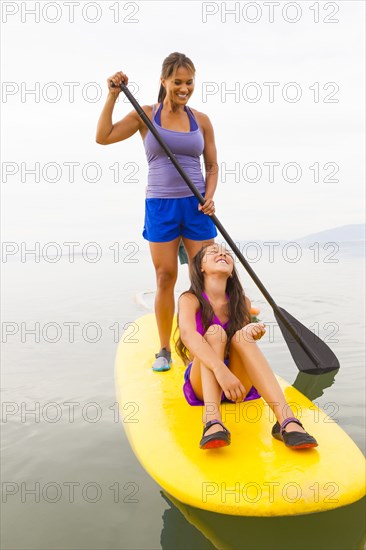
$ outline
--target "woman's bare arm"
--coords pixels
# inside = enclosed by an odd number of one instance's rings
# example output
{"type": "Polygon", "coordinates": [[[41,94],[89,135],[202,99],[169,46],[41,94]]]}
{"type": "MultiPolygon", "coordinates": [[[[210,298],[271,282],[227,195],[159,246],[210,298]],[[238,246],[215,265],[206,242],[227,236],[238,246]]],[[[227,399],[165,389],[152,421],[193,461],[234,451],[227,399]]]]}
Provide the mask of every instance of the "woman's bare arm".
{"type": "Polygon", "coordinates": [[[218,174],[217,153],[213,127],[208,116],[201,114],[202,127],[204,134],[205,145],[203,153],[206,175],[206,184],[205,199],[212,199],[216,190],[218,179],[218,174]]]}
{"type": "MultiPolygon", "coordinates": [[[[146,127],[136,111],[134,110],[130,112],[121,120],[113,125],[112,116],[116,101],[121,91],[119,86],[122,81],[127,85],[128,83],[128,76],[124,73],[120,71],[107,79],[108,93],[107,99],[98,122],[96,136],[96,142],[103,145],[107,145],[128,139],[139,130],[142,135],[146,127]],[[110,86],[112,81],[115,86],[110,86]]],[[[147,114],[151,116],[151,107],[145,105],[143,109],[147,114]]]]}
{"type": "MultiPolygon", "coordinates": [[[[112,96],[108,96],[107,100],[100,117],[98,123],[96,137],[96,142],[103,145],[106,145],[118,142],[127,139],[133,135],[139,130],[141,131],[145,125],[139,116],[136,111],[132,111],[126,115],[123,119],[114,124],[112,122],[112,115],[115,102],[115,98],[112,96]]],[[[144,106],[143,109],[145,112],[152,108],[148,106],[144,106]]]]}

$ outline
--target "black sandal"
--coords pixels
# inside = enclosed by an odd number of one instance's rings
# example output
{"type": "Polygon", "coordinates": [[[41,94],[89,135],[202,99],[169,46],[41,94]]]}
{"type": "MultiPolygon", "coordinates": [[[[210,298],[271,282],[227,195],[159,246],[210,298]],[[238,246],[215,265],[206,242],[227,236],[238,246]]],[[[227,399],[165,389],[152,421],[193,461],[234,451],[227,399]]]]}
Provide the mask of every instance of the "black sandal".
{"type": "Polygon", "coordinates": [[[203,435],[200,444],[200,449],[207,449],[218,448],[230,445],[231,439],[231,435],[229,431],[223,424],[220,420],[215,419],[207,422],[203,430],[203,435]],[[205,436],[205,434],[209,428],[215,424],[219,424],[223,427],[223,431],[219,431],[205,436]]]}
{"type": "Polygon", "coordinates": [[[280,426],[278,420],[272,429],[272,436],[276,439],[284,442],[286,446],[295,449],[310,448],[318,446],[318,444],[315,438],[306,432],[305,433],[297,432],[286,432],[285,428],[290,422],[294,422],[304,428],[302,424],[298,419],[294,417],[287,418],[280,426]]]}

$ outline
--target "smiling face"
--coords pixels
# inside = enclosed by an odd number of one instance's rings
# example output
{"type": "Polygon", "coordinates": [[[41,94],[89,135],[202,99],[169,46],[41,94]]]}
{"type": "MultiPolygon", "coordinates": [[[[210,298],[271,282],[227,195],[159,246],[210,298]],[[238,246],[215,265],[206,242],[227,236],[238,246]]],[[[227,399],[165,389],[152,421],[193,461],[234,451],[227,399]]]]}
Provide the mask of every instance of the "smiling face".
{"type": "Polygon", "coordinates": [[[185,105],[192,94],[194,90],[194,73],[186,67],[182,66],[177,69],[175,74],[166,79],[162,78],[161,77],[161,81],[166,90],[167,98],[174,104],[181,105],[185,105]]]}
{"type": "Polygon", "coordinates": [[[222,274],[228,277],[232,274],[234,267],[234,260],[232,254],[226,249],[224,245],[212,244],[206,248],[203,258],[202,257],[201,270],[204,275],[217,274],[222,274]]]}

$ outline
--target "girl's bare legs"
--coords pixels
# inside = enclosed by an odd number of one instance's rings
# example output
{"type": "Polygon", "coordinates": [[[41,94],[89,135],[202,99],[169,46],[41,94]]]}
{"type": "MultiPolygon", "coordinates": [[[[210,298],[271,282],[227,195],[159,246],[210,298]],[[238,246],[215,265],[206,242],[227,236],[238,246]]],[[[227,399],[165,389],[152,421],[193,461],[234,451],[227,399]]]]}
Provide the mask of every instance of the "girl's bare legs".
{"type": "MultiPolygon", "coordinates": [[[[248,391],[253,384],[263,398],[271,408],[280,424],[287,418],[296,416],[288,404],[277,380],[271,368],[262,352],[255,342],[245,331],[245,329],[241,329],[233,337],[230,344],[230,369],[237,378],[239,378],[247,391],[248,391]]],[[[292,423],[286,426],[286,431],[306,432],[298,424],[292,423]]]]}
{"type": "Polygon", "coordinates": [[[160,340],[161,348],[165,347],[170,352],[170,339],[175,308],[174,293],[174,287],[176,282],[178,270],[178,251],[180,236],[176,239],[168,242],[159,243],[151,242],[149,243],[151,255],[156,273],[156,277],[157,289],[155,301],[155,312],[160,340]]]}
{"type": "MultiPolygon", "coordinates": [[[[203,415],[203,420],[204,424],[211,420],[215,419],[222,420],[220,408],[222,390],[212,370],[207,367],[196,357],[193,361],[190,373],[190,381],[197,398],[204,401],[205,405],[203,415]]],[[[223,361],[224,354],[227,336],[223,328],[218,325],[212,325],[207,331],[203,338],[223,361]]],[[[205,436],[218,431],[223,431],[223,429],[218,423],[208,429],[205,436]]]]}

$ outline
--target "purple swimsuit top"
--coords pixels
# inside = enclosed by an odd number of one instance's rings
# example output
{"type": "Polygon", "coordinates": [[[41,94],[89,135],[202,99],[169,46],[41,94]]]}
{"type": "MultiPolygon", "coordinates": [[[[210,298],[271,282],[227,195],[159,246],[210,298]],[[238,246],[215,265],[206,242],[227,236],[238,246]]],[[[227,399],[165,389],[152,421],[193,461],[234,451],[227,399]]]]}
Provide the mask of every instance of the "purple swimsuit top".
{"type": "MultiPolygon", "coordinates": [[[[183,107],[189,116],[191,130],[187,132],[175,131],[163,128],[160,124],[160,115],[163,103],[161,103],[157,112],[155,114],[155,104],[152,109],[152,123],[174,154],[177,160],[201,193],[205,193],[205,181],[201,169],[200,157],[204,149],[204,140],[203,135],[191,110],[187,106],[183,107]]],[[[192,196],[192,192],[149,129],[143,142],[149,167],[148,176],[148,183],[146,193],[146,198],[180,198],[192,196]]]]}
{"type": "MultiPolygon", "coordinates": [[[[196,330],[202,335],[204,335],[205,331],[202,321],[202,316],[200,308],[196,313],[196,330]]],[[[222,326],[225,331],[228,326],[228,320],[227,322],[223,324],[218,317],[214,314],[214,316],[213,320],[210,325],[211,327],[214,323],[215,324],[222,326]]],[[[208,301],[209,301],[207,296],[203,291],[202,296],[208,301]]],[[[227,294],[226,295],[227,300],[229,298],[227,294]]]]}

